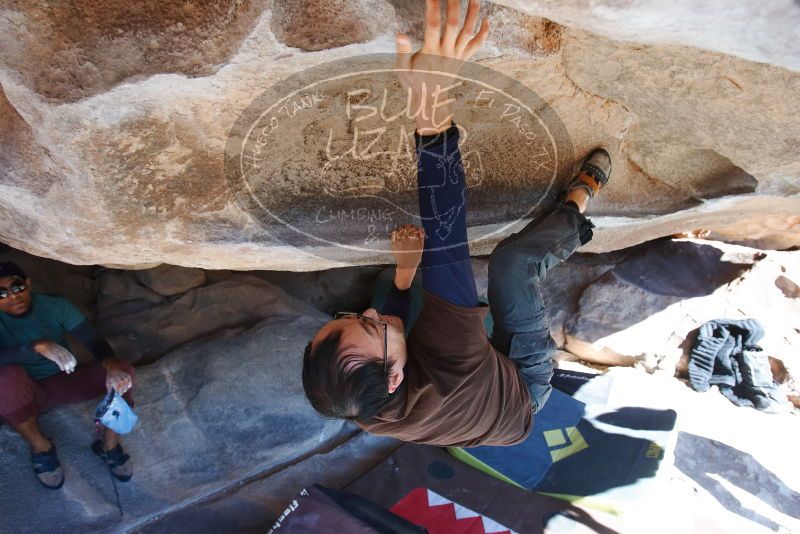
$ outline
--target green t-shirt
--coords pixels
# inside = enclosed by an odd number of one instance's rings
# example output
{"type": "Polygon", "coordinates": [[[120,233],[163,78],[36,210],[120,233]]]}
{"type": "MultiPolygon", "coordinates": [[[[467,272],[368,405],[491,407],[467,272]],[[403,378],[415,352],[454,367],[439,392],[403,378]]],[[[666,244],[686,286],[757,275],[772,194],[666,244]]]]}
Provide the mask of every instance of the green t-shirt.
{"type": "MultiPolygon", "coordinates": [[[[77,307],[64,297],[33,293],[31,308],[28,314],[23,317],[16,317],[0,312],[0,347],[4,348],[17,347],[26,347],[29,351],[32,343],[42,340],[49,340],[67,348],[65,333],[74,329],[87,319],[77,307]]],[[[38,354],[34,354],[31,363],[22,364],[33,380],[41,380],[57,373],[61,370],[55,363],[38,354]]]]}

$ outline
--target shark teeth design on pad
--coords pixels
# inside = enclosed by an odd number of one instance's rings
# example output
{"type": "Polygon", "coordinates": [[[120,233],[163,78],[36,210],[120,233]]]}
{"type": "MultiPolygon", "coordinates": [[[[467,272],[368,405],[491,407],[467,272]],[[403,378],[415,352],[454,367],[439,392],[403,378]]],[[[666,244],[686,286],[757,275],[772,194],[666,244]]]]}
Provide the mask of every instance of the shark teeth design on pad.
{"type": "Polygon", "coordinates": [[[516,532],[502,525],[494,520],[450,500],[427,488],[428,507],[443,506],[452,507],[456,521],[475,519],[480,518],[482,524],[484,534],[517,534],[516,532]]]}

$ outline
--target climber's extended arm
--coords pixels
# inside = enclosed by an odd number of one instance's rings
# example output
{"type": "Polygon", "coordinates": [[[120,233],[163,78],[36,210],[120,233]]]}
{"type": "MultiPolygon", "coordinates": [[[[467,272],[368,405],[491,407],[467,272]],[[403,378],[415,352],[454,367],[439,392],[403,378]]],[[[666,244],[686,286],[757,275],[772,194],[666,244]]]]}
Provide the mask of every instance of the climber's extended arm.
{"type": "Polygon", "coordinates": [[[426,235],[422,266],[423,287],[428,291],[456,305],[470,307],[478,305],[477,295],[469,255],[466,219],[466,190],[464,172],[458,145],[459,133],[452,121],[449,104],[453,102],[448,93],[462,64],[480,48],[488,36],[488,20],[484,19],[478,31],[473,35],[478,20],[479,0],[470,0],[462,28],[460,24],[460,10],[454,5],[448,5],[446,24],[442,26],[439,0],[426,0],[426,28],[422,48],[412,55],[410,38],[402,33],[397,36],[397,70],[401,84],[408,92],[413,108],[417,112],[415,137],[418,157],[418,184],[420,217],[426,235]]]}

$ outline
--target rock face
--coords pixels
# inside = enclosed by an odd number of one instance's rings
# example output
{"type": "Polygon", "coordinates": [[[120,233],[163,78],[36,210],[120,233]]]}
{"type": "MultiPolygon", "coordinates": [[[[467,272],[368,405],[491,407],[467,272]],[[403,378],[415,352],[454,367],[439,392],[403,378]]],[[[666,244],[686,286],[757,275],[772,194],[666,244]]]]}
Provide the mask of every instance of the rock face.
{"type": "MultiPolygon", "coordinates": [[[[261,145],[259,154],[277,174],[252,190],[229,178],[231,136],[265,90],[294,75],[281,89],[284,98],[302,73],[331,61],[394,51],[393,31],[400,30],[421,37],[422,3],[393,0],[169,2],[96,2],[79,6],[10,0],[0,6],[0,240],[19,249],[72,263],[143,268],[162,263],[204,268],[308,270],[384,261],[387,257],[386,228],[413,220],[413,213],[391,212],[365,201],[363,212],[348,211],[356,202],[349,197],[326,198],[324,181],[344,179],[353,168],[359,181],[369,165],[340,167],[326,175],[317,160],[328,133],[334,132],[334,148],[352,138],[356,117],[345,120],[322,94],[302,96],[291,104],[304,111],[289,130],[261,145]],[[333,244],[287,227],[285,217],[261,217],[252,210],[252,199],[272,201],[301,228],[330,216],[343,240],[333,244]],[[357,248],[359,228],[369,232],[372,246],[357,248]]],[[[800,243],[800,159],[796,158],[800,129],[800,58],[795,36],[800,14],[798,2],[716,2],[598,1],[508,0],[483,7],[493,23],[492,37],[475,60],[498,74],[489,81],[531,91],[543,102],[531,115],[562,132],[552,142],[574,161],[599,144],[608,148],[614,161],[613,183],[592,208],[598,229],[588,251],[614,250],[665,235],[705,228],[721,238],[780,249],[800,243]]],[[[520,150],[505,122],[465,110],[456,117],[474,136],[462,146],[472,185],[470,210],[474,253],[487,253],[498,239],[511,231],[505,198],[544,208],[569,177],[573,161],[555,161],[557,170],[549,175],[537,168],[536,150],[520,150]]],[[[373,181],[391,190],[385,162],[375,161],[373,181]]],[[[401,121],[390,124],[389,132],[401,139],[401,121]]],[[[414,178],[405,167],[400,181],[414,178]]]]}
{"type": "MultiPolygon", "coordinates": [[[[97,317],[101,330],[120,356],[131,362],[148,363],[189,341],[208,336],[227,329],[254,325],[271,314],[286,315],[291,311],[282,301],[273,286],[255,277],[245,275],[236,279],[225,280],[186,292],[174,299],[165,300],[136,312],[120,315],[116,315],[126,308],[116,306],[107,308],[113,317],[102,314],[97,317]]],[[[308,306],[304,313],[312,316],[318,312],[308,306]]]]}
{"type": "Polygon", "coordinates": [[[171,296],[181,294],[194,288],[205,284],[207,280],[206,275],[201,269],[190,269],[167,265],[161,265],[154,268],[138,271],[136,272],[137,277],[142,284],[159,294],[165,296],[171,296]]]}
{"type": "MultiPolygon", "coordinates": [[[[337,310],[364,310],[368,305],[373,281],[377,273],[377,269],[338,269],[313,273],[286,273],[260,272],[252,274],[208,271],[170,266],[136,272],[111,270],[101,273],[95,281],[96,309],[95,319],[101,332],[109,341],[121,358],[138,365],[152,362],[190,341],[210,337],[234,328],[250,328],[271,315],[285,316],[301,312],[308,316],[317,316],[322,312],[331,314],[337,310]],[[277,289],[278,285],[297,298],[291,298],[282,291],[277,289]]],[[[298,358],[305,344],[297,350],[298,358]]]]}
{"type": "Polygon", "coordinates": [[[500,3],[527,13],[549,18],[561,24],[577,27],[617,40],[664,45],[685,45],[720,52],[758,62],[773,64],[794,70],[800,69],[800,51],[790,43],[790,36],[794,35],[794,29],[800,21],[800,13],[792,0],[779,0],[759,9],[754,2],[745,1],[734,4],[722,1],[713,1],[700,4],[687,0],[665,3],[654,0],[631,0],[624,2],[577,0],[566,2],[555,0],[501,0],[500,3]]]}

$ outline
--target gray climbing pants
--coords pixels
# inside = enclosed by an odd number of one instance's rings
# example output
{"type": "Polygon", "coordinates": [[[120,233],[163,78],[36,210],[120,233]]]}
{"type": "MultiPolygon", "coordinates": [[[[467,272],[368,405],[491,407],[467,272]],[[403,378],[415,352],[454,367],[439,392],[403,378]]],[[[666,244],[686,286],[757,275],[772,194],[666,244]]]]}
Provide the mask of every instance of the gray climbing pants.
{"type": "Polygon", "coordinates": [[[559,206],[547,215],[530,223],[520,231],[507,237],[497,245],[490,256],[488,286],[489,304],[494,323],[491,341],[494,348],[512,359],[527,385],[532,397],[534,413],[541,410],[553,390],[550,384],[553,373],[552,358],[557,347],[550,334],[547,316],[540,285],[549,270],[567,259],[578,247],[591,239],[593,225],[571,202],[559,206]]]}

